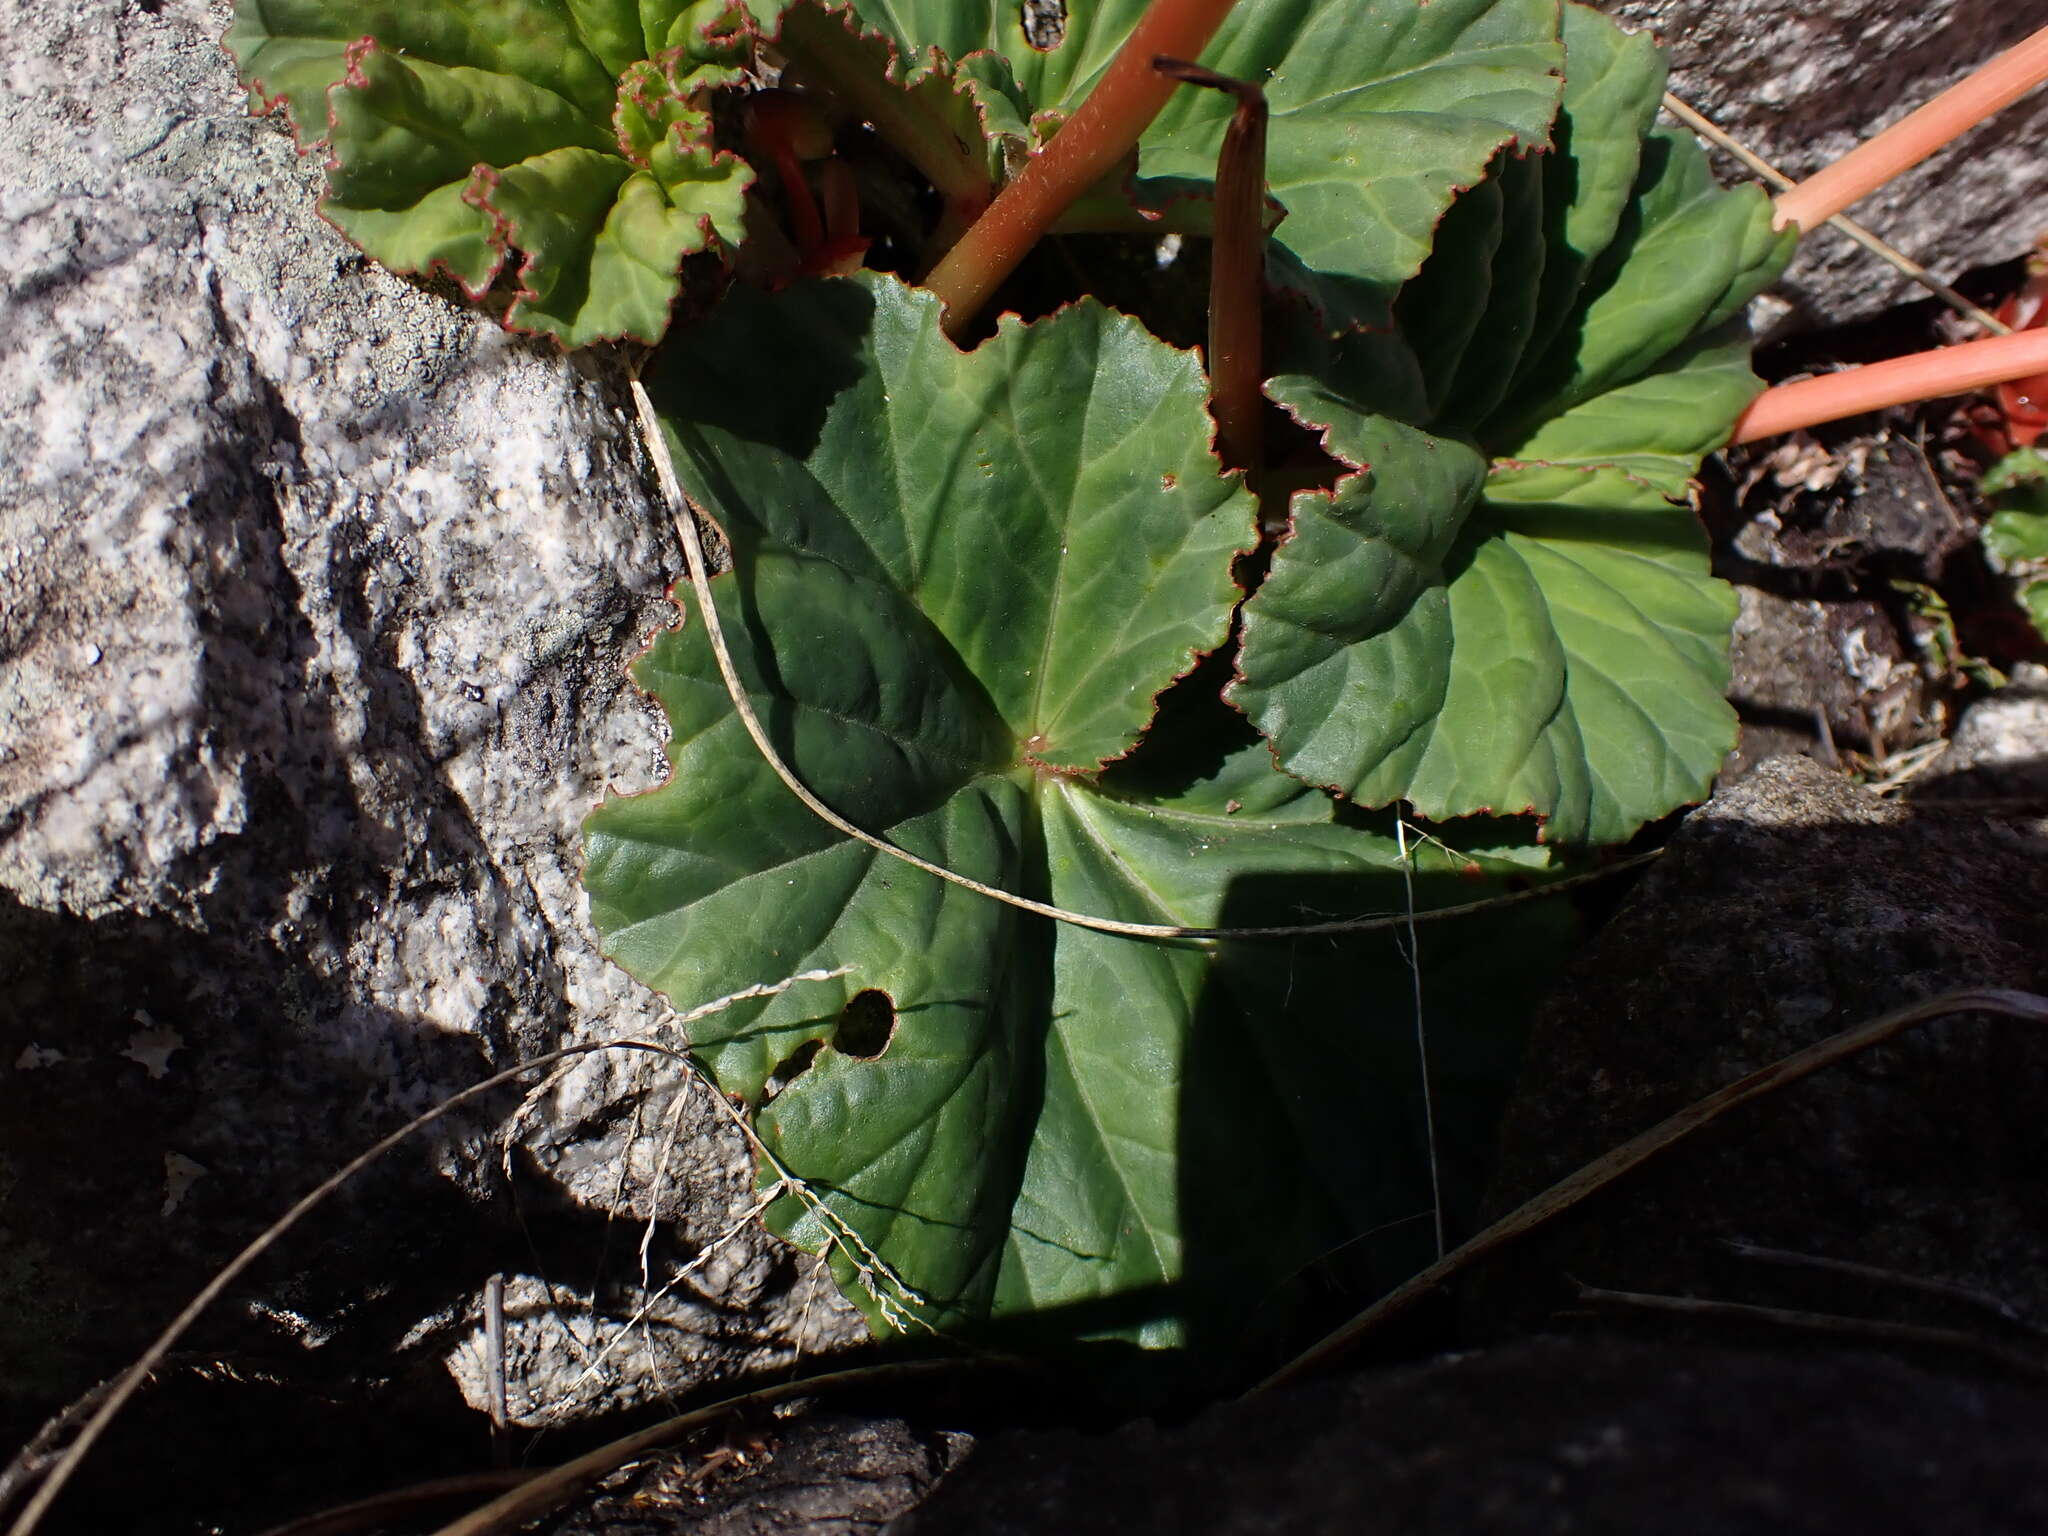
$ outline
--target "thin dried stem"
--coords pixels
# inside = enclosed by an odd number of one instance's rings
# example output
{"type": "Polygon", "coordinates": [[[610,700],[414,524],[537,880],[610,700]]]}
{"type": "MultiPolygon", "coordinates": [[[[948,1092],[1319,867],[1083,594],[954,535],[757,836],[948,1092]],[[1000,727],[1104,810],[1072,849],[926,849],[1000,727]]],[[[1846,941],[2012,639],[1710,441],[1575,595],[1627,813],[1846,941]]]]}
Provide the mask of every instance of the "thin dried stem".
{"type": "Polygon", "coordinates": [[[323,1181],[242,1250],[188,1303],[135,1363],[120,1378],[10,1526],[6,1536],[31,1536],[46,1512],[118,1412],[182,1336],[225,1291],[296,1224],[352,1178],[423,1128],[463,1105],[530,1072],[578,1056],[609,1050],[638,1050],[682,1060],[681,1053],[648,1041],[626,1040],[573,1046],[550,1052],[500,1072],[453,1095],[385,1137],[323,1181]]]}
{"type": "Polygon", "coordinates": [[[1810,229],[1858,201],[2048,79],[2048,27],[2042,28],[1934,99],[1776,199],[1776,226],[1810,229]]]}
{"type": "Polygon", "coordinates": [[[1265,252],[1265,164],[1268,106],[1262,90],[1255,84],[1219,74],[1189,61],[1162,57],[1153,60],[1154,69],[1171,79],[1232,94],[1237,104],[1221,145],[1215,181],[1207,358],[1219,456],[1227,467],[1256,472],[1262,463],[1264,413],[1262,347],[1265,252]]]}
{"type": "MultiPolygon", "coordinates": [[[[778,753],[748,699],[730,653],[712,591],[697,520],[705,515],[683,493],[660,421],[642,383],[635,378],[631,386],[663,496],[674,514],[690,580],[711,649],[736,715],[762,759],[789,791],[811,812],[840,833],[938,879],[1012,907],[1070,925],[1122,936],[1176,940],[1275,939],[1364,932],[1400,926],[1412,919],[1399,913],[1305,924],[1258,927],[1195,927],[1127,922],[1075,912],[1011,893],[942,867],[852,823],[818,798],[795,774],[778,753]]],[[[1440,920],[1541,898],[1635,867],[1660,855],[1655,851],[1616,861],[1603,869],[1552,881],[1529,890],[1413,914],[1412,922],[1440,920]]]]}
{"type": "Polygon", "coordinates": [[[1255,1391],[1286,1384],[1341,1356],[1378,1327],[1411,1308],[1469,1266],[1547,1222],[1734,1109],[1893,1038],[1922,1023],[1964,1012],[1984,1012],[2048,1025],[2048,997],[2009,989],[1980,989],[1947,993],[1859,1024],[1729,1083],[1586,1165],[1489,1226],[1399,1286],[1265,1380],[1255,1391]]]}
{"type": "Polygon", "coordinates": [[[958,337],[1002,283],[1070,204],[1116,169],[1170,97],[1176,83],[1151,67],[1155,56],[1198,57],[1230,11],[1236,0],[1153,0],[1087,98],[934,267],[925,280],[944,305],[946,333],[958,337]]]}
{"type": "Polygon", "coordinates": [[[2037,1354],[1960,1329],[1709,1299],[1612,1290],[1578,1284],[1577,1299],[1588,1309],[1668,1316],[1687,1322],[1710,1322],[1751,1325],[1885,1344],[1971,1353],[2014,1372],[2038,1378],[2048,1375],[2048,1361],[2037,1354]]]}
{"type": "Polygon", "coordinates": [[[2033,1323],[2002,1298],[1960,1283],[1832,1257],[1765,1246],[1734,1239],[1723,1239],[1721,1245],[1737,1257],[1761,1264],[1844,1277],[1880,1287],[1910,1291],[1977,1310],[2047,1341],[2048,1331],[2033,1323]]]}
{"type": "MultiPolygon", "coordinates": [[[[1866,249],[1991,335],[2010,334],[2012,328],[1942,281],[1929,270],[1844,213],[1836,213],[1826,223],[1866,249]]],[[[1793,189],[1795,181],[1671,92],[1664,93],[1662,106],[1683,124],[1783,191],[1793,189]]]]}

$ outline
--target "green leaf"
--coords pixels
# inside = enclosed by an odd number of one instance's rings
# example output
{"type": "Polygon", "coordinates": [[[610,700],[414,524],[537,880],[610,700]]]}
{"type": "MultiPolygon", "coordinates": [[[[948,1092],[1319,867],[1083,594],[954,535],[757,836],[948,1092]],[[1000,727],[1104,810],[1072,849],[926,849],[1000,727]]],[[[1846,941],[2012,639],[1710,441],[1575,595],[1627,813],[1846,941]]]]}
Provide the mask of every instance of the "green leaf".
{"type": "Polygon", "coordinates": [[[2037,632],[2048,638],[2048,582],[2037,578],[2048,565],[2048,453],[2030,446],[2008,454],[1986,469],[1980,487],[1984,494],[1997,498],[1998,507],[1981,532],[1985,550],[2000,570],[2019,576],[2017,598],[2037,632]]]}
{"type": "Polygon", "coordinates": [[[1637,136],[1661,88],[1662,64],[1601,17],[1574,6],[1565,23],[1576,74],[1566,86],[1563,133],[1536,186],[1520,162],[1505,162],[1496,192],[1476,189],[1451,210],[1429,262],[1397,304],[1401,336],[1349,339],[1321,353],[1297,344],[1267,393],[1315,429],[1349,473],[1330,496],[1300,495],[1265,584],[1246,605],[1235,702],[1246,709],[1288,771],[1374,806],[1404,799],[1432,818],[1528,812],[1546,819],[1545,837],[1562,842],[1613,841],[1706,792],[1735,731],[1723,698],[1734,594],[1709,574],[1705,535],[1682,502],[1703,454],[1719,447],[1758,387],[1731,311],[1774,273],[1789,249],[1760,197],[1715,189],[1695,145],[1660,135],[1639,162],[1637,136]],[[1509,238],[1539,202],[1545,239],[1540,257],[1509,238]],[[1560,321],[1529,309],[1530,287],[1577,303],[1560,321]],[[1521,358],[1519,382],[1497,406],[1498,382],[1521,358]],[[1527,342],[1548,330],[1540,356],[1527,342]]]}
{"type": "MultiPolygon", "coordinates": [[[[1497,152],[1511,145],[1526,151],[1545,148],[1562,81],[1555,6],[1548,0],[1347,0],[1327,0],[1311,7],[1239,6],[1203,59],[1220,72],[1263,82],[1271,109],[1267,168],[1270,191],[1289,212],[1275,239],[1289,258],[1316,276],[1311,292],[1335,328],[1386,324],[1391,298],[1427,257],[1435,228],[1458,189],[1478,181],[1497,152]]],[[[1140,168],[1149,177],[1213,176],[1216,149],[1231,108],[1216,92],[1178,92],[1140,143],[1140,168]]]]}
{"type": "Polygon", "coordinates": [[[1796,233],[1772,229],[1770,202],[1757,187],[1722,190],[1714,180],[1703,150],[1686,134],[1658,129],[1645,140],[1636,186],[1611,242],[1590,269],[1578,306],[1543,356],[1523,372],[1507,405],[1479,434],[1488,443],[1517,441],[1533,433],[1544,420],[1640,376],[1689,339],[1719,326],[1778,276],[1796,244],[1796,233]]]}
{"type": "Polygon", "coordinates": [[[1734,715],[1722,698],[1734,594],[1709,576],[1704,537],[1690,511],[1667,500],[1663,487],[1610,463],[1485,465],[1472,446],[1341,407],[1327,395],[1309,406],[1294,380],[1275,380],[1273,395],[1329,432],[1328,445],[1351,463],[1373,466],[1341,483],[1334,498],[1296,497],[1292,537],[1280,547],[1265,585],[1246,606],[1240,676],[1230,693],[1268,736],[1286,770],[1374,805],[1405,798],[1430,818],[1527,812],[1548,818],[1547,837],[1564,842],[1611,842],[1704,792],[1732,740],[1734,715]]]}
{"type": "Polygon", "coordinates": [[[1310,380],[1283,377],[1269,385],[1269,394],[1307,422],[1326,428],[1325,448],[1359,468],[1330,496],[1298,495],[1291,529],[1257,595],[1246,605],[1239,677],[1229,694],[1272,742],[1287,771],[1375,804],[1399,797],[1400,789],[1367,788],[1367,776],[1396,777],[1427,743],[1451,682],[1452,634],[1446,566],[1485,479],[1485,461],[1471,445],[1437,437],[1389,418],[1353,410],[1310,380]]]}
{"type": "Polygon", "coordinates": [[[2031,562],[2048,561],[2048,499],[2036,495],[2034,506],[2023,505],[1995,512],[1985,527],[1984,540],[1986,548],[2000,565],[2008,569],[2031,562]]]}
{"type": "MultiPolygon", "coordinates": [[[[673,774],[658,791],[609,800],[587,823],[586,884],[608,954],[681,1005],[820,965],[853,973],[741,1005],[697,1024],[695,1046],[799,1187],[769,1212],[780,1231],[823,1251],[878,1328],[959,1327],[1010,1317],[1159,1344],[1205,1338],[1323,1253],[1388,1222],[1398,1226],[1357,1250],[1375,1284],[1395,1280],[1417,1261],[1428,1208],[1409,973],[1391,936],[1212,945],[1113,938],[1023,914],[845,840],[801,805],[754,754],[728,704],[700,622],[659,637],[635,674],[670,714],[673,774]],[[862,992],[885,994],[894,1030],[880,1054],[839,1048],[841,1012],[862,992]]],[[[671,339],[651,381],[689,493],[727,533],[734,565],[713,587],[743,686],[780,753],[828,805],[927,858],[1009,891],[1145,921],[1269,924],[1400,908],[1404,884],[1391,838],[1342,819],[1329,799],[1282,775],[1202,675],[1171,685],[1229,629],[1232,557],[1251,543],[1252,501],[1215,463],[1196,361],[1090,301],[1028,326],[1011,318],[969,355],[942,339],[929,295],[866,275],[764,297],[737,290],[703,323],[671,339]],[[1182,701],[1136,749],[1164,694],[1182,701]]],[[[1477,857],[1430,846],[1416,854],[1415,897],[1423,907],[1485,894],[1467,871],[1544,868],[1534,848],[1477,857]]],[[[1490,1104],[1513,1057],[1511,1027],[1490,1034],[1462,1104],[1490,1104]]],[[[1425,982],[1476,965],[1477,931],[1430,941],[1425,982]]],[[[1510,962],[1540,972],[1560,947],[1560,930],[1541,924],[1510,962]]]]}
{"type": "MultiPolygon", "coordinates": [[[[1392,295],[1422,264],[1436,226],[1458,189],[1479,181],[1488,163],[1502,147],[1543,148],[1558,100],[1562,55],[1553,0],[1304,0],[1237,6],[1202,57],[1211,68],[1263,84],[1271,109],[1267,171],[1271,193],[1289,212],[1276,238],[1275,271],[1309,290],[1335,330],[1386,324],[1392,295]]],[[[1014,0],[854,0],[854,11],[907,54],[932,46],[954,61],[990,52],[1007,61],[1006,108],[990,117],[989,127],[1015,134],[1032,112],[1072,113],[1099,79],[1145,9],[1145,0],[1069,0],[1061,45],[1043,52],[1028,44],[1014,0]]],[[[1211,182],[1231,103],[1219,93],[1189,89],[1177,92],[1139,143],[1139,172],[1175,190],[1211,182]]],[[[1140,206],[1160,199],[1141,186],[1134,191],[1140,206]]]]}
{"type": "Polygon", "coordinates": [[[737,243],[751,171],[741,159],[714,149],[702,93],[740,78],[725,62],[740,42],[725,6],[607,0],[517,0],[482,8],[449,0],[364,4],[349,0],[241,0],[226,40],[258,105],[284,105],[303,148],[324,147],[329,155],[324,215],[384,265],[403,272],[444,271],[479,298],[512,263],[519,278],[506,323],[552,335],[570,347],[613,336],[658,340],[678,291],[681,259],[720,240],[737,243]]]}
{"type": "Polygon", "coordinates": [[[1759,392],[1759,382],[1750,367],[1750,341],[1745,327],[1725,326],[1677,347],[1644,376],[1574,407],[1540,424],[1530,436],[1504,448],[1503,459],[1581,468],[1615,466],[1675,499],[1685,497],[1702,458],[1725,444],[1731,425],[1759,392]]]}
{"type": "Polygon", "coordinates": [[[2048,639],[2048,581],[2035,581],[2022,586],[2019,595],[2020,601],[2037,633],[2048,639]]]}
{"type": "Polygon", "coordinates": [[[1984,470],[1979,489],[1987,496],[2002,496],[2015,492],[2026,494],[2038,492],[2042,482],[2048,480],[2048,451],[2031,446],[2008,453],[1984,470]]]}

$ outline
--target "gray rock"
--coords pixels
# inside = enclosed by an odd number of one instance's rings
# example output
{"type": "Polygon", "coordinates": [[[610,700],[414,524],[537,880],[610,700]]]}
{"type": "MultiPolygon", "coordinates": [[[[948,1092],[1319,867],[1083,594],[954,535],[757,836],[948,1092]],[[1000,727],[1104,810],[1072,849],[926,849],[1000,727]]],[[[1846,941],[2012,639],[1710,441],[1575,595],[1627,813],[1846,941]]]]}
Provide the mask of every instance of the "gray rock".
{"type": "MultiPolygon", "coordinates": [[[[621,665],[672,612],[663,591],[678,572],[672,532],[648,497],[618,364],[565,357],[370,264],[314,216],[317,165],[298,156],[281,120],[249,118],[222,49],[226,3],[0,0],[0,622],[0,1251],[0,1353],[49,1370],[10,1372],[9,1393],[80,1385],[122,1361],[241,1239],[377,1134],[490,1070],[557,1044],[655,1031],[662,1005],[595,954],[578,885],[577,823],[611,780],[640,788],[662,775],[660,718],[625,685],[621,665]]],[[[441,1135],[432,1174],[412,1160],[380,1197],[394,1204],[353,1271],[276,1283],[259,1308],[268,1328],[316,1344],[379,1283],[419,1309],[383,1319],[389,1334],[442,1350],[475,1327],[474,1290],[492,1270],[573,1269],[586,1310],[572,1337],[551,1313],[560,1285],[515,1319],[520,1399],[540,1414],[632,1400],[785,1356],[798,1330],[820,1348],[852,1326],[787,1253],[745,1224],[628,1338],[637,1263],[621,1241],[593,1299],[595,1247],[539,1255],[435,1203],[434,1185],[494,1188],[492,1136],[517,1092],[441,1135]]],[[[706,1092],[679,1101],[673,1150],[656,1182],[674,1070],[605,1056],[562,1079],[528,1129],[520,1183],[528,1201],[562,1200],[578,1244],[598,1240],[604,1210],[665,1218],[652,1283],[724,1235],[753,1204],[748,1151],[706,1092]]],[[[452,1357],[473,1400],[486,1395],[468,1346],[452,1357]]]]}
{"type": "Polygon", "coordinates": [[[1911,787],[1914,799],[2030,797],[2048,800],[2048,667],[2025,662],[2014,670],[2007,686],[1976,702],[1965,712],[1945,752],[1924,779],[1911,787]]]}
{"type": "Polygon", "coordinates": [[[971,1443],[966,1435],[920,1432],[901,1420],[858,1418],[836,1413],[815,1413],[756,1426],[728,1425],[719,1443],[663,1452],[622,1469],[574,1501],[572,1507],[529,1528],[535,1536],[781,1536],[862,1536],[918,1504],[971,1443]]]}
{"type": "MultiPolygon", "coordinates": [[[[1673,91],[1794,179],[1811,174],[2042,25],[2040,8],[1991,0],[1604,0],[1603,8],[1625,25],[1657,34],[1673,50],[1673,91]]],[[[2048,132],[2048,90],[2037,91],[1850,210],[1852,216],[1944,278],[2022,254],[2048,227],[2048,160],[2039,149],[2048,132]]],[[[1811,233],[1778,292],[1793,306],[1788,325],[1830,325],[1924,295],[1884,263],[1834,231],[1811,233]]]]}
{"type": "MultiPolygon", "coordinates": [[[[1993,818],[1882,799],[1806,758],[1776,758],[1689,818],[1665,853],[1540,1011],[1506,1122],[1491,1215],[1499,1215],[1709,1092],[1851,1026],[1930,995],[1969,987],[2048,991],[2041,913],[2048,908],[2048,823],[2035,814],[1993,818]]],[[[1510,1248],[1483,1269],[1469,1296],[1468,1319],[1482,1338],[1527,1331],[1573,1300],[1572,1284],[1822,1311],[1868,1311],[1946,1326],[1969,1323],[1946,1303],[1892,1287],[1873,1299],[1842,1280],[1732,1258],[1730,1240],[1973,1287],[2040,1321],[2048,1321],[2048,1128],[2038,1110],[2048,1090],[2048,1036],[2024,1022],[1969,1014],[1933,1022],[1735,1111],[1510,1248]]]]}

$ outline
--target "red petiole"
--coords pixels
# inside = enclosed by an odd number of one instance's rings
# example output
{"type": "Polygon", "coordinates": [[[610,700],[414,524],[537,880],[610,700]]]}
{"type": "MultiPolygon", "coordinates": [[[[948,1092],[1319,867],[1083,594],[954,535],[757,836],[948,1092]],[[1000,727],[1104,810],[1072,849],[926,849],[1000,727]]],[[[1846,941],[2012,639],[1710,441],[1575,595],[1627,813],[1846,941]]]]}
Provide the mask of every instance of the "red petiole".
{"type": "Polygon", "coordinates": [[[868,246],[859,233],[858,189],[851,168],[835,156],[830,127],[813,103],[792,92],[770,88],[746,98],[746,123],[750,144],[773,163],[781,180],[802,272],[809,275],[837,275],[854,269],[868,246]],[[822,215],[805,170],[805,162],[815,162],[825,207],[822,215]]]}
{"type": "MultiPolygon", "coordinates": [[[[2024,330],[1774,387],[1759,397],[1737,423],[1732,441],[1741,443],[1893,405],[1965,393],[1993,385],[2016,386],[2005,393],[2030,405],[2041,396],[2032,382],[2048,372],[2048,330],[2024,330]]],[[[1977,123],[2048,80],[2048,27],[2044,27],[1829,167],[1780,195],[1774,207],[1777,226],[1811,229],[1961,135],[1977,123]]]]}
{"type": "Polygon", "coordinates": [[[876,75],[842,17],[826,14],[806,5],[794,5],[784,15],[776,43],[798,67],[804,82],[829,94],[857,116],[873,125],[878,134],[900,152],[946,200],[949,215],[971,217],[985,208],[994,190],[977,146],[966,144],[902,88],[876,75]]]}
{"type": "Polygon", "coordinates": [[[1736,424],[1732,442],[1742,443],[1889,406],[1961,394],[2048,371],[2048,330],[2033,329],[1979,340],[1776,386],[1757,399],[1736,424]]]}
{"type": "Polygon", "coordinates": [[[2044,27],[1828,167],[1777,197],[1776,225],[1812,229],[1919,162],[2048,79],[2048,27],[2044,27]]]}
{"type": "Polygon", "coordinates": [[[815,256],[824,239],[824,228],[802,168],[803,160],[823,158],[831,153],[831,134],[813,107],[791,92],[770,89],[751,95],[746,102],[747,132],[752,143],[768,155],[781,181],[798,247],[807,265],[815,256]]]}

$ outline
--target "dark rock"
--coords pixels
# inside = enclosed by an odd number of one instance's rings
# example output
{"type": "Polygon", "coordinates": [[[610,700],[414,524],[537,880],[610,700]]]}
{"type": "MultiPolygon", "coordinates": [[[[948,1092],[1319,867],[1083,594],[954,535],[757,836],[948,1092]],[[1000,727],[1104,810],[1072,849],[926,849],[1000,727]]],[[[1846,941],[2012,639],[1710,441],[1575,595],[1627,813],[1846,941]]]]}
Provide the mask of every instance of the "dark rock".
{"type": "Polygon", "coordinates": [[[1318,1383],[1224,1404],[1179,1428],[1140,1423],[1109,1434],[1029,1433],[987,1438],[922,1507],[890,1526],[891,1536],[1158,1536],[1311,1533],[1580,1536],[1729,1536],[1746,1532],[1855,1533],[1909,1530],[1927,1536],[2035,1533],[2048,1519],[2048,1395],[2015,1385],[1928,1372],[1891,1360],[1837,1351],[1784,1357],[1602,1339],[1545,1339],[1427,1365],[1318,1383]]]}
{"type": "MultiPolygon", "coordinates": [[[[1712,1090],[1836,1032],[1921,998],[1966,987],[2048,988],[2042,912],[2048,908],[2048,829],[2041,821],[1944,814],[1878,798],[1805,758],[1777,759],[1688,819],[1671,846],[1538,1015],[1523,1077],[1509,1109],[1492,1212],[1498,1215],[1712,1090]]],[[[1973,1015],[1942,1019],[1736,1111],[1507,1250],[1472,1286],[1468,1319],[1482,1337],[1531,1330],[1570,1299],[1568,1280],[1620,1290],[1827,1308],[1840,1290],[1730,1258],[1729,1239],[1973,1286],[2048,1319],[2048,1118],[2048,1034],[2019,1021],[1973,1015]]],[[[1951,1309],[1926,1297],[1894,1313],[1952,1324],[1951,1309]]]]}
{"type": "Polygon", "coordinates": [[[861,1419],[838,1414],[819,1414],[771,1424],[756,1432],[729,1431],[726,1444],[707,1452],[693,1448],[650,1458],[621,1470],[571,1513],[529,1528],[536,1536],[860,1536],[918,1504],[965,1448],[965,1436],[925,1435],[897,1419],[861,1419]]]}

